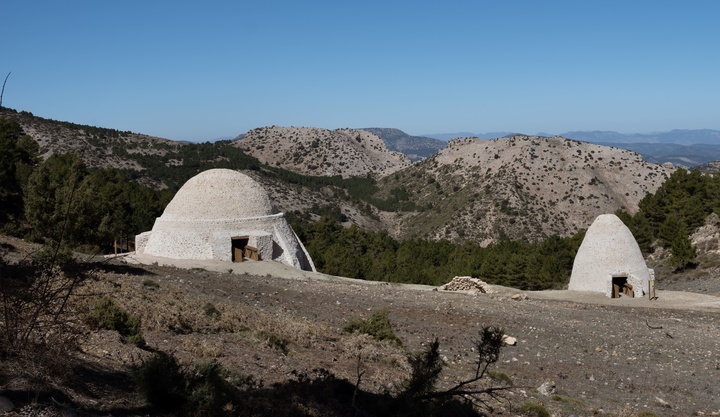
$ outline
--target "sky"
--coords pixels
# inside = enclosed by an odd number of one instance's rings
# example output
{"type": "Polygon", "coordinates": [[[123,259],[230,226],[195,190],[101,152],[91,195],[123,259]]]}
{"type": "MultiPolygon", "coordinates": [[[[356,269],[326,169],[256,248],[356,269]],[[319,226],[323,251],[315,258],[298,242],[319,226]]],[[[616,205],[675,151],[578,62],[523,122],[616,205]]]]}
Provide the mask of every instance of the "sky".
{"type": "Polygon", "coordinates": [[[5,1],[0,11],[0,77],[9,76],[1,104],[47,118],[141,133],[177,140],[202,141],[235,136],[261,126],[309,126],[329,129],[375,127],[397,128],[414,135],[459,132],[486,132],[559,133],[578,130],[611,130],[630,134],[679,129],[720,129],[720,1],[611,0],[595,1],[446,0],[440,1],[406,0],[175,1],[43,1],[5,1]]]}

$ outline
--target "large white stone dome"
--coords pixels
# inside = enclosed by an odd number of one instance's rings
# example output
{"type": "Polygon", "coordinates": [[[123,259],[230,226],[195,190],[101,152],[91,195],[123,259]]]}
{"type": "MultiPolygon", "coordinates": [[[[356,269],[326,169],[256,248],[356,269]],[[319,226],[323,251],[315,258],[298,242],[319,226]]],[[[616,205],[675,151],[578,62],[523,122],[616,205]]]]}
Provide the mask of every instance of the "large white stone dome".
{"type": "Polygon", "coordinates": [[[229,169],[212,169],[203,172],[188,180],[176,194],[163,213],[161,218],[168,220],[215,220],[248,218],[266,216],[273,214],[272,204],[267,194],[260,184],[245,174],[229,169]]]}

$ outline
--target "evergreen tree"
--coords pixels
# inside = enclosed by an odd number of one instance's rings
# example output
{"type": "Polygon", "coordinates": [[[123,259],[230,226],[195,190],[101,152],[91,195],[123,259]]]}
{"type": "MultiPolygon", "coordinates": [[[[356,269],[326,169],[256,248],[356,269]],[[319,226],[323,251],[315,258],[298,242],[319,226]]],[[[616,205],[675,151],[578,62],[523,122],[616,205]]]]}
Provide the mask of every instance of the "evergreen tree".
{"type": "Polygon", "coordinates": [[[86,173],[86,169],[77,156],[68,154],[56,154],[51,156],[33,172],[28,181],[25,203],[25,214],[33,229],[33,235],[35,239],[49,238],[58,242],[74,243],[79,236],[84,234],[79,225],[81,203],[76,194],[81,183],[86,173]]]}
{"type": "Polygon", "coordinates": [[[678,270],[682,270],[696,266],[696,249],[692,244],[687,235],[680,232],[672,242],[671,247],[671,255],[668,261],[669,264],[678,270]]]}
{"type": "Polygon", "coordinates": [[[17,122],[6,119],[0,117],[0,208],[0,223],[5,223],[22,215],[23,211],[23,188],[32,170],[36,160],[38,149],[37,143],[23,132],[22,128],[17,122]]]}
{"type": "Polygon", "coordinates": [[[673,241],[680,235],[686,233],[687,228],[677,215],[672,213],[666,217],[664,222],[660,226],[657,233],[661,245],[666,248],[670,247],[673,241]]]}

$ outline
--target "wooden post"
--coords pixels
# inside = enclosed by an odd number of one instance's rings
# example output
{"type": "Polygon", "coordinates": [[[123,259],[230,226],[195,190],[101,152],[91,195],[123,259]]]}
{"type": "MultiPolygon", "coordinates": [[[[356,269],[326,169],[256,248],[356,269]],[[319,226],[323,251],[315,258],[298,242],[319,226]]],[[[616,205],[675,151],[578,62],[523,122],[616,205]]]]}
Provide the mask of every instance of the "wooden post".
{"type": "Polygon", "coordinates": [[[116,257],[118,253],[117,246],[117,240],[115,237],[114,242],[114,253],[116,257]]]}
{"type": "Polygon", "coordinates": [[[649,275],[648,286],[648,292],[649,300],[651,301],[657,298],[655,295],[655,276],[654,269],[648,269],[649,275]]]}

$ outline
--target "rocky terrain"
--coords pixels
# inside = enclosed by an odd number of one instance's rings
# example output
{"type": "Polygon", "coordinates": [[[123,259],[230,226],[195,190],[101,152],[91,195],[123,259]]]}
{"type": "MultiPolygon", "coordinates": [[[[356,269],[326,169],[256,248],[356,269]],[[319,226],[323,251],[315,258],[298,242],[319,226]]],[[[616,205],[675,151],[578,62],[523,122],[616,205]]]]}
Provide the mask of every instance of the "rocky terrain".
{"type": "MultiPolygon", "coordinates": [[[[328,373],[353,388],[360,374],[358,404],[365,407],[375,393],[396,390],[409,371],[406,354],[424,349],[437,337],[445,366],[438,384],[445,388],[468,377],[476,365],[472,342],[482,326],[501,326],[517,343],[503,348],[499,361],[490,368],[497,379],[487,378],[485,384],[499,386],[511,381],[514,387],[490,402],[494,415],[520,416],[519,407],[527,401],[544,406],[554,416],[615,416],[619,417],[660,416],[720,416],[720,388],[716,382],[720,373],[720,299],[713,296],[665,291],[663,277],[658,277],[659,299],[610,299],[598,294],[555,291],[522,293],[492,285],[487,292],[436,291],[429,287],[365,282],[300,271],[270,262],[200,263],[179,268],[159,265],[140,265],[111,262],[97,265],[92,279],[83,284],[78,302],[87,306],[106,295],[132,315],[141,319],[143,335],[149,348],[174,354],[182,366],[211,361],[252,378],[246,404],[231,404],[239,414],[245,407],[257,407],[252,415],[343,415],[351,409],[349,403],[334,403],[326,385],[328,373]],[[403,347],[341,330],[349,321],[385,311],[403,347]],[[218,312],[208,315],[208,303],[218,312]]],[[[123,342],[117,332],[84,328],[77,348],[56,362],[55,367],[71,366],[73,377],[29,378],[7,361],[0,371],[1,394],[14,404],[10,416],[31,415],[122,416],[165,415],[135,395],[130,371],[152,353],[123,342]]],[[[2,238],[2,247],[9,259],[21,259],[32,247],[16,239],[2,238]]],[[[720,295],[720,279],[704,280],[720,295]]],[[[86,306],[77,312],[88,314],[86,306]]]]}
{"type": "Polygon", "coordinates": [[[711,162],[698,166],[697,169],[705,173],[714,174],[720,171],[720,161],[713,161],[715,162],[711,162]]]}
{"type": "Polygon", "coordinates": [[[306,127],[281,127],[274,126],[254,129],[250,131],[240,140],[236,140],[236,145],[265,164],[276,166],[306,175],[325,176],[339,175],[345,178],[349,177],[370,175],[378,177],[384,176],[410,166],[410,160],[402,153],[389,151],[382,140],[374,134],[363,130],[343,129],[332,130],[306,127]]]}
{"type": "Polygon", "coordinates": [[[397,216],[397,228],[404,235],[491,243],[501,235],[515,238],[539,239],[554,234],[567,236],[587,227],[597,215],[623,209],[634,214],[639,201],[649,192],[654,192],[674,169],[670,167],[646,163],[639,154],[629,151],[556,137],[513,136],[491,140],[469,138],[452,140],[446,148],[430,158],[385,178],[380,182],[384,195],[389,196],[403,189],[403,197],[426,209],[415,213],[404,213],[397,216]]]}

